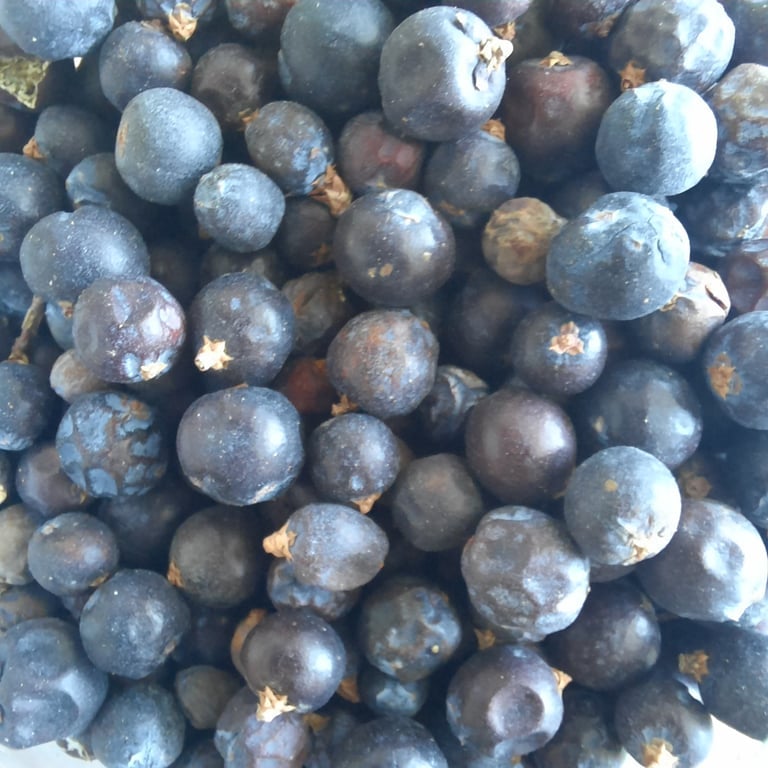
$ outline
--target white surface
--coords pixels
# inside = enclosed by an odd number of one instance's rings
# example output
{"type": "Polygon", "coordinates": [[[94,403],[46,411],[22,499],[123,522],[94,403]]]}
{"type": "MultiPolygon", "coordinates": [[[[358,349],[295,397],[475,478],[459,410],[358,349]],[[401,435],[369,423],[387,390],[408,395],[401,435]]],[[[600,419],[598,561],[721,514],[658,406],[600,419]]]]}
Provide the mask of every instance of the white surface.
{"type": "MultiPolygon", "coordinates": [[[[766,768],[768,764],[768,745],[749,739],[716,721],[715,740],[714,748],[707,761],[701,764],[700,768],[728,768],[733,765],[739,768],[766,768]]],[[[97,761],[86,762],[70,757],[54,744],[50,744],[23,751],[13,751],[0,747],[0,768],[102,768],[102,764],[97,761]]]]}

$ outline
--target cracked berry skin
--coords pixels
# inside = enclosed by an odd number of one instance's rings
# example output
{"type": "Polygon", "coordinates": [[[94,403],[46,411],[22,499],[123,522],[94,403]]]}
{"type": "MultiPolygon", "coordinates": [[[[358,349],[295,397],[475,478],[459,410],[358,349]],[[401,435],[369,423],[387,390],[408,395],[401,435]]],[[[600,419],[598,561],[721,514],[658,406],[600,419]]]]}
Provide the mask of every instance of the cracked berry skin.
{"type": "Polygon", "coordinates": [[[333,237],[332,254],[340,275],[358,295],[375,304],[390,306],[409,306],[434,294],[451,277],[455,262],[455,240],[450,226],[425,197],[415,191],[395,189],[369,193],[356,200],[339,218],[333,237]]]}
{"type": "Polygon", "coordinates": [[[454,734],[464,746],[500,760],[504,756],[526,754],[541,747],[553,737],[561,724],[563,713],[562,697],[554,671],[535,650],[525,645],[504,644],[473,654],[457,671],[449,683],[446,704],[448,722],[454,734]]]}
{"type": "MultiPolygon", "coordinates": [[[[342,640],[331,625],[307,609],[284,609],[277,613],[268,614],[253,628],[244,640],[239,659],[245,679],[252,691],[258,695],[268,688],[279,697],[285,697],[284,705],[300,713],[315,711],[328,702],[340,684],[345,672],[346,654],[342,640]]],[[[268,705],[261,704],[259,717],[266,720],[283,714],[269,710],[268,705]]]]}
{"type": "Polygon", "coordinates": [[[500,104],[506,79],[503,61],[485,61],[480,54],[482,44],[497,39],[485,22],[471,12],[447,7],[432,7],[413,13],[397,26],[384,44],[380,60],[379,83],[384,115],[394,128],[405,135],[430,141],[446,141],[458,139],[481,127],[491,117],[500,104]]]}
{"type": "Polygon", "coordinates": [[[95,589],[85,604],[80,617],[80,633],[86,653],[96,667],[112,674],[135,680],[143,678],[159,668],[177,645],[190,625],[190,610],[178,591],[162,576],[156,572],[140,569],[121,569],[95,589]]]}
{"type": "Polygon", "coordinates": [[[221,130],[215,117],[206,106],[187,94],[174,88],[160,87],[142,91],[130,100],[123,111],[117,133],[115,156],[118,171],[125,182],[138,196],[148,201],[165,205],[178,204],[192,194],[201,176],[210,171],[220,162],[223,143],[221,130]]]}
{"type": "Polygon", "coordinates": [[[563,629],[574,621],[582,608],[589,589],[589,561],[580,551],[563,523],[537,510],[519,506],[507,506],[490,511],[481,520],[474,534],[464,547],[461,559],[461,570],[468,589],[471,603],[480,616],[493,628],[516,640],[537,642],[550,633],[563,629]]]}
{"type": "Polygon", "coordinates": [[[680,521],[681,498],[677,482],[669,469],[651,454],[629,446],[616,446],[599,451],[588,458],[577,467],[569,480],[564,499],[565,522],[572,536],[592,562],[607,565],[631,565],[656,555],[670,543],[680,521]]]}
{"type": "Polygon", "coordinates": [[[132,278],[98,278],[82,292],[76,303],[73,316],[73,337],[75,348],[82,362],[99,378],[109,383],[133,383],[155,379],[168,371],[178,358],[186,337],[184,311],[179,303],[162,284],[150,277],[132,278]]]}
{"type": "Polygon", "coordinates": [[[66,411],[57,429],[56,442],[62,469],[73,482],[93,497],[109,497],[139,495],[147,492],[163,478],[167,465],[167,446],[156,409],[133,397],[116,391],[83,394],[66,411]]]}
{"type": "Polygon", "coordinates": [[[45,617],[24,621],[9,629],[0,639],[0,710],[3,714],[0,724],[0,744],[11,749],[24,749],[82,732],[90,725],[107,695],[108,677],[88,660],[75,627],[61,619],[45,617]]]}
{"type": "Polygon", "coordinates": [[[266,278],[252,272],[233,272],[216,278],[203,286],[189,307],[188,316],[189,333],[197,368],[203,371],[211,386],[218,388],[246,383],[260,387],[272,381],[281,369],[293,347],[295,335],[295,317],[290,300],[266,278]]]}
{"type": "Polygon", "coordinates": [[[184,475],[195,488],[219,503],[240,506],[267,501],[277,496],[291,484],[298,475],[304,460],[299,414],[283,394],[261,387],[246,386],[220,390],[200,397],[191,404],[182,417],[176,437],[177,454],[184,475]]]}
{"type": "Polygon", "coordinates": [[[432,388],[436,375],[439,346],[436,338],[425,322],[407,310],[381,309],[360,313],[345,324],[329,345],[327,356],[327,368],[330,381],[339,393],[346,396],[363,410],[381,419],[407,414],[415,410],[432,388]]]}
{"type": "Polygon", "coordinates": [[[614,192],[601,197],[581,215],[566,223],[553,240],[546,261],[547,286],[554,299],[569,310],[607,320],[629,320],[649,314],[669,301],[684,281],[690,255],[690,244],[685,228],[668,209],[651,197],[635,192],[614,192]]]}
{"type": "Polygon", "coordinates": [[[747,312],[726,323],[712,333],[705,347],[702,359],[706,382],[722,410],[735,422],[751,429],[768,429],[768,315],[768,311],[747,312]]]}

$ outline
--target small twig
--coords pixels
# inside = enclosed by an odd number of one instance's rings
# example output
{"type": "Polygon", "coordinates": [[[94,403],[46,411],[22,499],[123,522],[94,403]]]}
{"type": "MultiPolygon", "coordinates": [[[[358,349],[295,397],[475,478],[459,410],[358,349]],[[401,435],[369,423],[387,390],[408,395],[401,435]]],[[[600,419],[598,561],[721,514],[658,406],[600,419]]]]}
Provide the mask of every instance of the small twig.
{"type": "Polygon", "coordinates": [[[29,363],[27,353],[30,344],[36,335],[44,315],[45,309],[45,301],[41,296],[35,295],[26,313],[21,326],[21,330],[14,342],[7,360],[12,362],[29,363]]]}

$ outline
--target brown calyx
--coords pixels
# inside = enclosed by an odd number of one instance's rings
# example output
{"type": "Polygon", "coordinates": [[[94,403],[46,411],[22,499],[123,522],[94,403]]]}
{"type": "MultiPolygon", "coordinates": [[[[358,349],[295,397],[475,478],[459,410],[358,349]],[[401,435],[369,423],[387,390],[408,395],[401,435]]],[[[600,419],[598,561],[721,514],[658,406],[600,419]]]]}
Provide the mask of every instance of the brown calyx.
{"type": "Polygon", "coordinates": [[[140,368],[140,374],[143,381],[148,381],[156,378],[166,371],[168,364],[159,360],[154,362],[143,364],[140,368]]]}
{"type": "Polygon", "coordinates": [[[646,68],[640,67],[638,63],[631,59],[619,73],[621,92],[642,85],[646,82],[646,68]]]}
{"type": "Polygon", "coordinates": [[[553,51],[539,62],[540,66],[547,68],[551,68],[569,66],[573,64],[572,60],[560,51],[553,51]]]}
{"type": "Polygon", "coordinates": [[[491,629],[484,629],[474,628],[474,633],[476,637],[478,649],[480,651],[485,650],[496,645],[497,639],[495,635],[491,629]]]}
{"type": "Polygon", "coordinates": [[[30,344],[35,337],[40,326],[45,312],[45,300],[40,296],[34,295],[29,307],[26,312],[21,327],[20,332],[13,344],[7,361],[25,364],[29,362],[27,351],[30,344]]]}
{"type": "Polygon", "coordinates": [[[292,560],[290,549],[296,538],[296,533],[288,530],[288,522],[272,534],[263,539],[263,548],[267,553],[279,558],[284,558],[289,561],[292,560]]]}
{"type": "Polygon", "coordinates": [[[263,690],[257,692],[259,702],[256,713],[257,719],[263,722],[272,722],[274,719],[282,714],[296,710],[296,707],[288,703],[287,696],[281,696],[274,691],[267,685],[263,690]]]}
{"type": "Polygon", "coordinates": [[[339,217],[352,203],[352,194],[349,188],[338,173],[334,165],[329,164],[324,173],[314,181],[309,196],[326,206],[333,217],[339,217]]]}
{"type": "Polygon", "coordinates": [[[229,363],[235,359],[226,352],[226,341],[222,340],[213,340],[204,334],[203,339],[203,344],[196,354],[194,361],[197,368],[202,372],[210,370],[219,371],[227,368],[229,363]]]}
{"type": "Polygon", "coordinates": [[[361,700],[356,676],[352,675],[347,677],[343,678],[336,691],[337,694],[342,698],[352,703],[359,703],[361,700]]]}
{"type": "Polygon", "coordinates": [[[44,160],[44,156],[34,136],[22,147],[22,154],[26,157],[35,160],[44,160]]]}
{"type": "Polygon", "coordinates": [[[375,493],[360,499],[356,499],[352,501],[362,514],[368,514],[377,500],[381,497],[382,493],[375,493]]]}
{"type": "Polygon", "coordinates": [[[338,403],[333,405],[331,408],[331,415],[334,416],[342,415],[346,413],[357,411],[359,406],[351,401],[346,394],[342,394],[338,403]]]}
{"type": "Polygon", "coordinates": [[[559,354],[566,354],[572,356],[578,355],[584,353],[584,344],[579,335],[580,331],[579,327],[572,320],[560,326],[558,335],[553,337],[550,342],[549,350],[559,354]]]}
{"type": "Polygon", "coordinates": [[[692,677],[697,683],[701,683],[704,678],[709,674],[708,665],[708,654],[703,650],[698,650],[691,653],[678,655],[678,669],[680,673],[692,677]]]}
{"type": "Polygon", "coordinates": [[[696,473],[692,471],[682,472],[678,479],[678,483],[685,498],[700,500],[708,498],[712,490],[713,486],[705,476],[696,473]]]}
{"type": "Polygon", "coordinates": [[[551,668],[556,681],[559,692],[562,693],[567,686],[572,682],[572,677],[562,670],[555,668],[551,668]]]}
{"type": "Polygon", "coordinates": [[[515,39],[516,35],[516,25],[515,21],[509,21],[493,28],[493,31],[496,36],[504,40],[511,41],[515,39]]]}
{"type": "Polygon", "coordinates": [[[230,657],[236,669],[244,676],[244,674],[240,660],[242,649],[247,639],[251,632],[263,619],[267,614],[266,609],[253,609],[237,625],[230,641],[230,657]]]}
{"type": "Polygon", "coordinates": [[[181,42],[185,42],[189,40],[196,31],[198,20],[192,13],[191,6],[187,3],[181,3],[177,4],[168,16],[168,28],[174,38],[181,42]]]}
{"type": "Polygon", "coordinates": [[[182,575],[175,561],[171,560],[168,569],[166,576],[167,580],[174,586],[178,588],[183,588],[184,582],[182,575]]]}
{"type": "Polygon", "coordinates": [[[506,141],[506,129],[504,123],[498,119],[492,118],[485,122],[480,130],[482,130],[503,141],[506,141]]]}
{"type": "Polygon", "coordinates": [[[655,738],[643,746],[642,759],[642,765],[646,768],[674,768],[679,764],[679,759],[673,754],[672,745],[664,739],[655,738]]]}
{"type": "Polygon", "coordinates": [[[486,65],[488,72],[494,72],[499,70],[503,67],[506,60],[513,53],[513,45],[510,40],[494,36],[481,42],[478,47],[478,56],[482,62],[486,65]]]}
{"type": "Polygon", "coordinates": [[[731,364],[731,360],[725,353],[721,353],[715,360],[715,364],[707,368],[711,389],[724,400],[729,395],[738,395],[741,391],[742,387],[742,383],[740,378],[736,372],[736,368],[731,364]]]}

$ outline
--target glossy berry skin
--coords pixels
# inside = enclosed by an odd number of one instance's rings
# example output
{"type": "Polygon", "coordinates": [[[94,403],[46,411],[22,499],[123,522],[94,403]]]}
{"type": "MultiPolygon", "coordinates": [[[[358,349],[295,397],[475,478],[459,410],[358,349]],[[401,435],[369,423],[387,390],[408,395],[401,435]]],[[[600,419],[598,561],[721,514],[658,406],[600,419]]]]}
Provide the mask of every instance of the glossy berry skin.
{"type": "MultiPolygon", "coordinates": [[[[594,143],[601,117],[615,96],[615,89],[606,71],[590,58],[553,51],[543,58],[526,58],[510,68],[502,106],[503,121],[507,130],[507,140],[519,158],[523,172],[538,180],[549,183],[561,181],[594,165],[594,143]]],[[[553,12],[547,15],[547,21],[557,19],[557,14],[553,12]]]]}
{"type": "Polygon", "coordinates": [[[195,353],[195,364],[212,384],[219,387],[236,385],[245,382],[259,386],[269,383],[281,369],[293,346],[295,331],[295,318],[290,302],[266,277],[246,271],[222,275],[206,284],[196,296],[189,308],[188,315],[191,342],[195,353]]]}
{"type": "Polygon", "coordinates": [[[593,584],[581,612],[573,624],[558,633],[554,633],[546,639],[546,647],[553,665],[572,677],[575,682],[595,690],[615,690],[640,677],[657,662],[661,645],[661,633],[653,606],[638,589],[628,582],[620,581],[603,584],[593,584]]]}
{"type": "Polygon", "coordinates": [[[96,517],[84,512],[66,512],[47,521],[33,534],[28,546],[28,559],[30,571],[37,582],[47,590],[60,596],[82,594],[106,580],[118,569],[119,552],[116,537],[108,526],[96,517]]]}
{"type": "Polygon", "coordinates": [[[673,82],[662,81],[649,83],[627,90],[608,107],[602,117],[595,144],[596,160],[603,175],[613,189],[668,196],[679,194],[695,186],[706,174],[715,159],[718,129],[715,115],[704,99],[691,88],[673,82]]]}
{"type": "Polygon", "coordinates": [[[375,417],[365,414],[348,413],[340,415],[318,426],[311,435],[308,446],[308,456],[313,482],[322,497],[338,503],[356,504],[367,511],[370,503],[390,487],[395,480],[400,467],[400,454],[395,436],[386,424],[375,417]]]}
{"type": "Polygon", "coordinates": [[[408,682],[403,682],[382,672],[373,666],[364,666],[358,677],[358,690],[362,703],[377,715],[382,716],[390,715],[411,717],[417,714],[426,702],[429,691],[430,683],[429,678],[422,678],[416,681],[408,682]]]}
{"type": "Polygon", "coordinates": [[[0,363],[0,433],[0,449],[7,451],[20,451],[30,447],[44,430],[53,414],[55,403],[55,397],[44,372],[38,365],[17,363],[6,360],[0,363]]]}
{"type": "Polygon", "coordinates": [[[353,114],[376,105],[378,95],[377,78],[382,47],[394,27],[394,20],[390,11],[382,0],[362,0],[351,5],[341,0],[321,0],[312,3],[304,0],[289,10],[281,27],[278,67],[282,85],[290,97],[320,112],[335,115],[353,114]]]}
{"type": "Polygon", "coordinates": [[[267,246],[277,232],[285,210],[285,202],[282,191],[266,174],[250,166],[237,163],[226,163],[219,166],[201,177],[194,194],[194,211],[199,225],[204,232],[225,248],[238,252],[256,251],[267,246]]]}
{"type": "Polygon", "coordinates": [[[267,103],[246,126],[245,137],[248,153],[255,167],[265,173],[288,195],[307,195],[312,191],[313,185],[325,172],[327,167],[334,159],[334,147],[332,135],[322,119],[311,109],[295,101],[275,101],[267,103]]]}
{"type": "Polygon", "coordinates": [[[133,224],[121,215],[101,206],[86,206],[71,213],[61,212],[51,214],[42,219],[29,230],[21,245],[20,262],[25,279],[33,292],[52,302],[75,302],[82,291],[98,277],[137,277],[149,274],[149,254],[140,233],[133,224]]]}
{"type": "Polygon", "coordinates": [[[426,678],[449,661],[457,650],[462,638],[462,629],[458,613],[446,594],[435,585],[427,580],[404,576],[390,580],[369,593],[362,604],[358,626],[360,649],[370,664],[382,672],[404,682],[412,682],[426,678]]]}
{"type": "Polygon", "coordinates": [[[264,558],[259,547],[258,525],[241,509],[218,506],[199,510],[188,517],[177,527],[170,544],[168,555],[169,565],[167,577],[189,601],[213,608],[226,609],[239,605],[253,596],[263,576],[264,558]]]}
{"type": "Polygon", "coordinates": [[[451,228],[442,216],[435,211],[425,197],[411,190],[387,190],[367,194],[355,201],[340,217],[333,237],[332,254],[339,273],[355,292],[372,303],[390,306],[409,306],[434,294],[451,276],[455,261],[455,242],[451,228]]]}
{"type": "Polygon", "coordinates": [[[138,569],[122,569],[94,590],[83,608],[79,624],[82,641],[88,656],[97,667],[109,673],[136,680],[145,677],[158,668],[170,654],[188,628],[190,620],[189,608],[179,593],[164,577],[153,571],[138,569]]]}
{"type": "Polygon", "coordinates": [[[334,768],[378,768],[384,765],[396,765],[403,768],[448,768],[448,762],[429,732],[425,727],[416,721],[403,716],[384,716],[354,727],[332,752],[334,768]]]}
{"type": "Polygon", "coordinates": [[[345,591],[357,588],[371,581],[382,567],[389,548],[389,543],[386,534],[374,521],[352,508],[338,504],[322,503],[310,503],[295,510],[281,529],[263,542],[267,552],[290,559],[297,580],[308,585],[335,591],[345,591]]]}
{"type": "Polygon", "coordinates": [[[505,84],[504,48],[485,23],[471,12],[447,7],[433,7],[412,13],[389,36],[382,50],[379,73],[379,83],[384,114],[394,128],[406,135],[430,141],[445,141],[458,139],[481,127],[493,114],[501,101],[505,84]]]}
{"type": "Polygon", "coordinates": [[[668,468],[651,454],[629,446],[616,446],[599,451],[588,458],[576,468],[567,485],[564,502],[565,521],[571,534],[591,561],[609,565],[630,565],[655,556],[668,545],[675,533],[680,519],[681,498],[677,482],[668,468]]]}
{"type": "Polygon", "coordinates": [[[556,496],[563,491],[576,459],[576,442],[573,427],[567,414],[553,401],[524,389],[503,388],[479,401],[467,418],[465,434],[465,454],[470,469],[481,485],[502,501],[515,504],[539,503],[556,496]]]}
{"type": "Polygon", "coordinates": [[[628,320],[648,314],[664,305],[672,297],[684,280],[690,254],[690,243],[685,229],[670,211],[652,198],[635,192],[614,192],[601,197],[581,215],[568,222],[555,237],[546,260],[546,283],[554,299],[568,309],[602,319],[628,320]]]}
{"type": "Polygon", "coordinates": [[[106,382],[117,383],[132,383],[151,380],[166,373],[177,360],[186,337],[184,312],[180,304],[162,284],[150,277],[132,279],[104,278],[97,279],[82,292],[75,306],[73,318],[73,338],[76,350],[83,363],[97,376],[106,382]]]}
{"type": "Polygon", "coordinates": [[[209,730],[215,728],[218,719],[227,703],[242,688],[242,680],[234,672],[209,665],[197,665],[183,668],[175,674],[173,687],[174,692],[188,722],[197,730],[209,730]]]}
{"type": "Polygon", "coordinates": [[[0,727],[0,744],[11,749],[24,749],[58,739],[79,734],[89,726],[105,699],[108,686],[107,675],[94,667],[87,657],[74,626],[58,618],[35,618],[17,624],[0,637],[0,706],[4,715],[0,727]]]}
{"type": "Polygon", "coordinates": [[[62,469],[75,484],[94,497],[112,497],[145,493],[158,483],[165,473],[167,464],[167,449],[165,437],[159,425],[159,416],[156,410],[142,401],[115,391],[89,393],[76,400],[64,414],[57,430],[56,443],[62,469]]]}
{"type": "Polygon", "coordinates": [[[412,412],[426,396],[434,383],[437,365],[438,342],[427,324],[407,310],[380,309],[360,313],[345,324],[330,344],[327,355],[327,371],[332,384],[340,394],[345,395],[363,410],[381,419],[412,412]]]}
{"type": "Polygon", "coordinates": [[[620,741],[629,754],[639,762],[653,765],[654,760],[661,765],[675,757],[678,768],[694,768],[704,760],[710,751],[713,736],[711,716],[699,702],[692,697],[682,683],[660,672],[648,679],[626,688],[617,696],[614,714],[614,725],[620,741]]]}
{"type": "Polygon", "coordinates": [[[719,501],[686,499],[683,503],[679,527],[669,544],[659,555],[644,562],[637,568],[637,575],[646,594],[660,606],[684,618],[713,622],[736,621],[749,606],[763,597],[768,576],[768,557],[765,546],[756,528],[738,511],[719,501]]]}
{"type": "Polygon", "coordinates": [[[104,95],[113,106],[122,111],[131,99],[139,93],[150,88],[167,87],[185,90],[190,78],[192,67],[191,57],[183,45],[172,37],[159,25],[136,21],[130,21],[113,29],[99,49],[99,82],[104,95]]]}
{"type": "Polygon", "coordinates": [[[3,189],[0,193],[0,203],[3,213],[0,223],[0,260],[13,262],[18,260],[20,246],[25,234],[38,220],[62,208],[64,204],[60,179],[53,171],[43,164],[21,155],[3,152],[0,156],[0,167],[4,180],[3,189]]]}
{"type": "Polygon", "coordinates": [[[712,333],[705,347],[702,360],[707,384],[719,406],[735,422],[751,429],[768,429],[768,412],[765,407],[768,402],[768,390],[766,375],[768,371],[768,346],[765,341],[765,334],[768,327],[768,311],[756,311],[746,313],[728,322],[712,333]]]}
{"type": "Polygon", "coordinates": [[[244,641],[239,658],[247,684],[259,697],[258,719],[268,721],[289,711],[310,712],[322,707],[331,697],[340,683],[344,674],[346,655],[341,638],[327,622],[305,609],[285,609],[278,613],[266,615],[250,632],[244,641]],[[277,701],[270,700],[273,695],[277,701]]]}
{"type": "Polygon", "coordinates": [[[594,387],[584,393],[574,407],[574,417],[582,446],[589,450],[622,445],[630,445],[648,452],[672,469],[680,465],[694,453],[701,439],[703,426],[700,401],[689,382],[674,368],[650,360],[639,358],[618,361],[606,370],[594,387]]]}
{"type": "Polygon", "coordinates": [[[117,11],[114,0],[85,0],[74,5],[60,3],[55,0],[31,0],[22,6],[10,0],[0,3],[0,27],[26,53],[48,60],[57,60],[83,56],[106,36],[112,27],[117,11]]]}
{"type": "Polygon", "coordinates": [[[253,504],[274,498],[289,486],[298,475],[304,460],[304,450],[301,442],[299,417],[297,411],[283,395],[269,389],[248,386],[221,390],[202,396],[192,403],[182,417],[177,433],[176,444],[178,458],[185,477],[194,487],[220,503],[238,506],[253,504]]]}
{"type": "Polygon", "coordinates": [[[499,758],[528,753],[542,746],[553,737],[561,723],[563,711],[562,698],[554,672],[535,650],[523,645],[505,644],[475,653],[456,672],[449,685],[446,704],[448,722],[453,732],[462,744],[489,756],[499,758]],[[496,713],[499,706],[506,712],[505,717],[498,717],[496,713]]]}
{"type": "Polygon", "coordinates": [[[415,189],[419,184],[426,147],[423,142],[398,136],[387,123],[380,111],[367,111],[354,116],[344,126],[338,140],[338,166],[342,177],[353,193],[359,195],[383,189],[415,189]]]}
{"type": "Polygon", "coordinates": [[[161,87],[142,91],[129,102],[123,111],[117,134],[115,157],[118,170],[126,184],[138,195],[148,201],[168,205],[179,203],[193,192],[201,176],[214,168],[220,162],[222,150],[222,135],[218,122],[208,108],[192,97],[174,88],[161,87]]]}
{"type": "Polygon", "coordinates": [[[507,506],[490,511],[481,520],[473,537],[468,540],[462,553],[461,568],[472,605],[481,617],[494,629],[499,628],[509,637],[519,640],[539,641],[547,635],[571,625],[581,609],[589,590],[589,561],[580,551],[562,523],[539,511],[524,507],[507,506]]]}
{"type": "Polygon", "coordinates": [[[186,725],[184,716],[172,693],[157,683],[142,681],[128,687],[116,690],[110,695],[89,731],[89,738],[95,759],[114,768],[130,768],[137,765],[168,768],[180,754],[183,748],[186,725]]]}
{"type": "Polygon", "coordinates": [[[554,397],[577,394],[589,388],[602,374],[608,354],[608,343],[604,327],[599,321],[587,316],[567,311],[554,302],[549,302],[528,312],[516,328],[511,341],[511,360],[514,373],[538,391],[554,397]]]}

